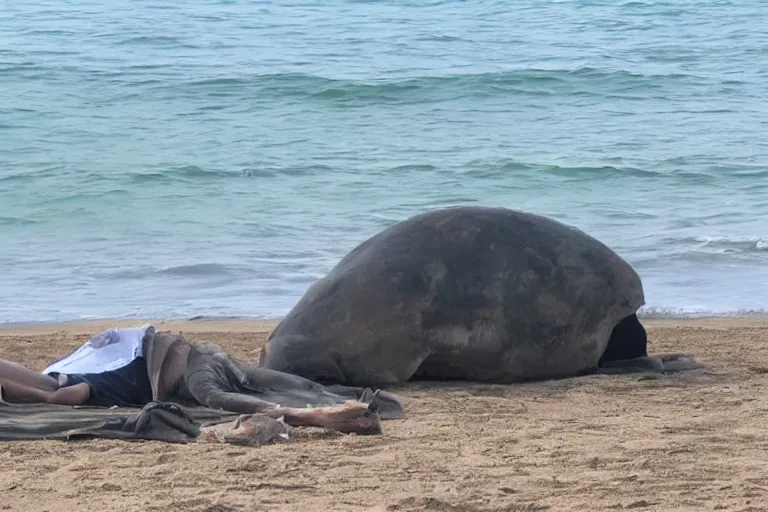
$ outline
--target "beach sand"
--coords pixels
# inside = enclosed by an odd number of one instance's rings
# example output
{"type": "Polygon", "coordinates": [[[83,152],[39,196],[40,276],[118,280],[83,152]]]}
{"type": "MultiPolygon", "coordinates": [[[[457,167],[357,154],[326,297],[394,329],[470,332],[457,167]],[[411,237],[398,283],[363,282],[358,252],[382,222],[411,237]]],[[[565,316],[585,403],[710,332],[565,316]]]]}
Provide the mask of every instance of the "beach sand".
{"type": "MultiPolygon", "coordinates": [[[[291,510],[437,511],[706,510],[768,511],[768,320],[741,318],[737,319],[648,320],[651,352],[683,352],[710,366],[708,370],[656,378],[636,376],[597,376],[510,386],[472,385],[413,385],[397,390],[404,398],[408,419],[384,422],[384,435],[371,437],[346,436],[317,429],[298,428],[291,443],[255,448],[220,445],[174,445],[155,442],[92,441],[74,442],[17,442],[0,444],[0,510],[39,511],[212,511],[291,510]]],[[[12,325],[0,327],[0,356],[38,369],[73,350],[94,333],[112,325],[137,326],[144,322],[133,320],[50,325],[12,325]]],[[[182,330],[190,339],[217,342],[241,358],[254,360],[274,322],[236,320],[152,321],[160,329],[182,330]]]]}

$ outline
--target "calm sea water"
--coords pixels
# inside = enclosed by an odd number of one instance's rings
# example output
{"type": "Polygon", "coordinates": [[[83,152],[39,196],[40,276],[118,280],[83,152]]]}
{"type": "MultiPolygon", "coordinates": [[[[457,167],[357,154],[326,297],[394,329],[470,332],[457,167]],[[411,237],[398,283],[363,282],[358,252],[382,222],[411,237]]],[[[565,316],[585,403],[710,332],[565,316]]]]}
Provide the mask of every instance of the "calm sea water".
{"type": "Polygon", "coordinates": [[[545,214],[577,226],[609,244],[636,267],[646,283],[647,314],[721,314],[768,309],[768,7],[762,1],[389,1],[265,1],[34,0],[0,3],[0,322],[66,320],[97,317],[223,315],[266,317],[283,314],[356,243],[397,221],[427,209],[458,204],[500,205],[545,214]]]}

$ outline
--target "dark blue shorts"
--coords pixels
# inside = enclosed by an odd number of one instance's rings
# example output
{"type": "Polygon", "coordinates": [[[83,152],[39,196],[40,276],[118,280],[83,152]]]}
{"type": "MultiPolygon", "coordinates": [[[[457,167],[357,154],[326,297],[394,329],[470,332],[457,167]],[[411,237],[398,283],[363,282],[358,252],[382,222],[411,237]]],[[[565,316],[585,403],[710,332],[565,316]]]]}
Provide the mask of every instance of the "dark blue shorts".
{"type": "Polygon", "coordinates": [[[118,369],[99,373],[66,374],[67,378],[66,387],[81,383],[87,383],[90,388],[90,396],[87,405],[110,407],[112,406],[141,407],[152,401],[152,392],[146,365],[146,360],[142,357],[138,357],[129,364],[118,369]]]}

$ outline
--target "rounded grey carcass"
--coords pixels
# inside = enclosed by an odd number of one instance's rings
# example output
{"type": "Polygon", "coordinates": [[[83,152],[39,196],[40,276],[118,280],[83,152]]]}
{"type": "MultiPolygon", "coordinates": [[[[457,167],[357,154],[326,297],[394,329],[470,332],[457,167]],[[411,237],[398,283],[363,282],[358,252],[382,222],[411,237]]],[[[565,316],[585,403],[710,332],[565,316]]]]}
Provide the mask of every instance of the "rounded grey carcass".
{"type": "Polygon", "coordinates": [[[646,332],[635,313],[645,302],[641,278],[627,262],[602,243],[579,230],[543,216],[501,208],[465,206],[430,211],[399,222],[361,243],[342,259],[328,275],[315,283],[274,329],[260,355],[260,366],[299,375],[320,382],[379,387],[415,380],[461,380],[500,383],[575,376],[595,372],[662,371],[695,368],[693,360],[676,356],[648,358],[646,332]]]}

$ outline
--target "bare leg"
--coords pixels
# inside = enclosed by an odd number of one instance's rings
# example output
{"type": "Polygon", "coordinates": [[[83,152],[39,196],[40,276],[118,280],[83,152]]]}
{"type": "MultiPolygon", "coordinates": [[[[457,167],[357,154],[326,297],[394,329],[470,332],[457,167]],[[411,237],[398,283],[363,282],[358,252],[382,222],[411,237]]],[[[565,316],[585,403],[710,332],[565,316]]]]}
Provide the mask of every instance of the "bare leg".
{"type": "Polygon", "coordinates": [[[376,401],[376,409],[382,419],[399,419],[405,417],[403,407],[395,395],[381,391],[377,391],[374,396],[373,390],[360,387],[337,385],[325,386],[300,376],[263,368],[259,368],[245,364],[239,364],[238,369],[245,375],[244,386],[252,389],[254,393],[258,393],[264,400],[292,407],[302,408],[306,404],[318,407],[328,405],[341,405],[349,400],[370,403],[372,400],[364,399],[366,391],[370,392],[370,397],[376,401]]]}
{"type": "Polygon", "coordinates": [[[374,402],[379,394],[373,392],[363,393],[367,399],[353,400],[331,393],[319,384],[301,377],[272,370],[253,367],[231,359],[226,353],[212,356],[202,355],[192,358],[185,382],[186,392],[199,403],[205,406],[243,414],[262,413],[274,419],[284,417],[286,423],[292,426],[313,426],[329,428],[347,433],[373,434],[381,432],[380,416],[374,402]]]}
{"type": "Polygon", "coordinates": [[[42,390],[12,381],[0,379],[0,385],[3,389],[4,397],[8,402],[14,403],[44,403],[68,405],[81,405],[87,402],[90,395],[90,387],[87,383],[82,383],[67,387],[61,388],[52,392],[42,390]]]}
{"type": "Polygon", "coordinates": [[[46,403],[68,405],[82,405],[86,403],[90,397],[91,390],[89,385],[85,382],[61,388],[50,394],[46,403]]]}
{"type": "Polygon", "coordinates": [[[28,387],[44,391],[52,392],[58,389],[58,381],[53,377],[30,370],[17,363],[4,360],[0,360],[0,380],[9,381],[28,387]]]}
{"type": "Polygon", "coordinates": [[[3,389],[3,398],[11,403],[45,403],[50,393],[36,388],[17,383],[17,382],[0,378],[0,385],[3,389]]]}
{"type": "Polygon", "coordinates": [[[244,414],[261,413],[276,419],[284,416],[286,423],[292,426],[313,426],[337,430],[345,433],[374,434],[381,433],[380,418],[373,410],[371,404],[354,401],[349,401],[342,405],[335,405],[313,408],[282,407],[275,403],[260,399],[251,395],[239,393],[218,391],[210,393],[199,402],[206,406],[244,414]]]}
{"type": "Polygon", "coordinates": [[[370,409],[369,404],[354,401],[350,401],[343,405],[336,405],[314,408],[289,408],[279,407],[265,412],[267,416],[274,418],[284,417],[284,421],[291,426],[312,426],[326,428],[346,433],[354,433],[362,435],[370,435],[381,434],[381,424],[379,415],[370,409]]]}

